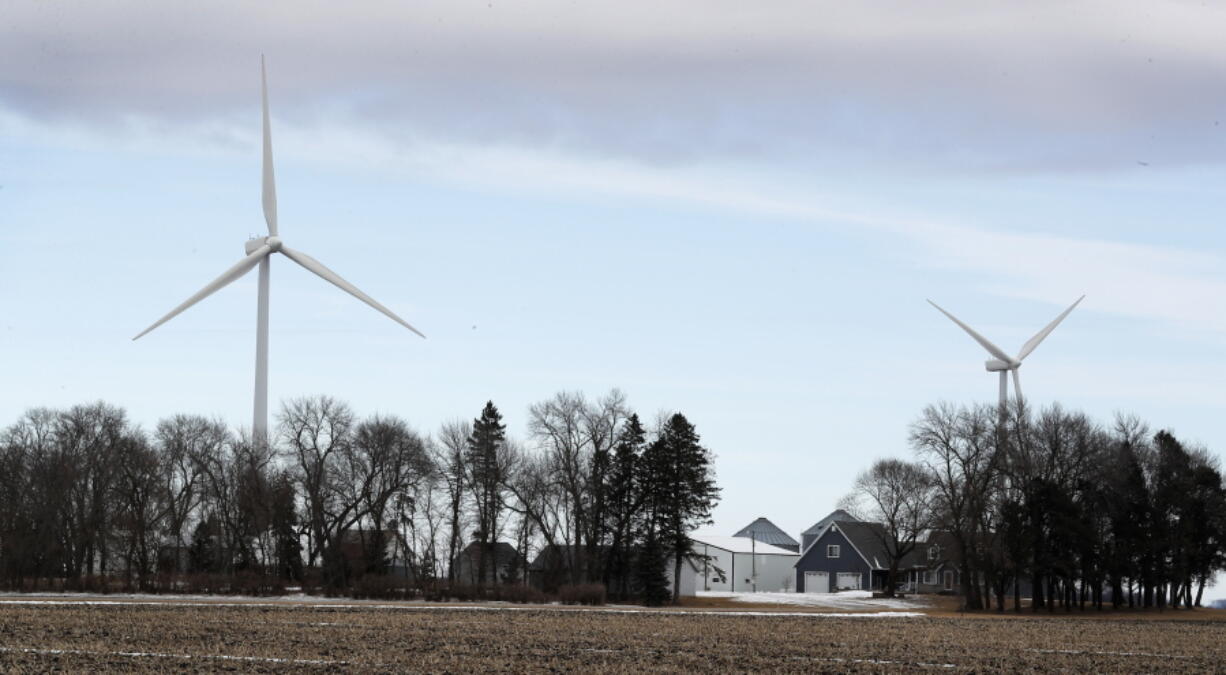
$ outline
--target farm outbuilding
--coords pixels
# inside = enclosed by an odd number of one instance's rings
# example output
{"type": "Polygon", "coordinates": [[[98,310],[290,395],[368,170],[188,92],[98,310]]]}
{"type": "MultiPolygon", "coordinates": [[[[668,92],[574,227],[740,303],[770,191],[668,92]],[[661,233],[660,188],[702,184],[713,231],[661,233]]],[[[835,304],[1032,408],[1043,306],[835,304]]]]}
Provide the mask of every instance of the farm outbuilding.
{"type": "Polygon", "coordinates": [[[800,544],[788,534],[765,517],[760,517],[732,536],[752,538],[758,542],[767,544],[796,553],[800,553],[800,544]]]}
{"type": "Polygon", "coordinates": [[[697,569],[697,588],[704,591],[763,592],[790,591],[794,589],[793,568],[799,557],[797,553],[746,537],[696,534],[691,536],[694,543],[695,562],[697,569]]]}
{"type": "MultiPolygon", "coordinates": [[[[599,569],[599,565],[608,564],[609,546],[598,546],[590,552],[586,546],[560,545],[546,545],[528,567],[528,584],[547,593],[555,593],[563,585],[584,583],[589,576],[589,569],[599,569]]],[[[701,569],[699,562],[691,558],[682,559],[679,592],[680,597],[691,597],[695,595],[697,579],[701,569]]],[[[663,573],[667,581],[668,590],[672,593],[676,560],[670,556],[664,560],[663,573]]],[[[631,570],[635,569],[639,550],[630,549],[627,564],[631,570]]],[[[637,595],[641,590],[636,577],[632,575],[630,588],[624,590],[637,595]]]]}

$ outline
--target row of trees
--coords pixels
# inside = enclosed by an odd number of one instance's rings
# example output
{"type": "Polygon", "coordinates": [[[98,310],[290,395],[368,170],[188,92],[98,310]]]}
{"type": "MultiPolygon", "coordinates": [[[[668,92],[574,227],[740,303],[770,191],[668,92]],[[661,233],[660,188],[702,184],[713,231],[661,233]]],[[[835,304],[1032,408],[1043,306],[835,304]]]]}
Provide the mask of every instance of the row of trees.
{"type": "Polygon", "coordinates": [[[676,587],[684,557],[691,553],[685,533],[707,521],[717,498],[711,458],[691,424],[681,414],[661,415],[650,429],[629,408],[623,395],[615,390],[596,400],[566,391],[530,407],[526,440],[509,439],[501,413],[491,401],[473,421],[445,422],[433,437],[420,434],[399,417],[378,415],[360,420],[346,404],[326,396],[291,400],[282,406],[274,441],[262,444],[216,420],[183,414],[160,421],[151,433],[132,424],[120,408],[101,403],[60,410],[32,409],[0,435],[0,570],[14,587],[35,578],[79,580],[90,574],[120,576],[134,587],[144,586],[158,570],[256,574],[294,581],[315,570],[328,587],[347,588],[359,575],[387,573],[390,552],[414,583],[513,583],[524,580],[523,562],[547,545],[558,551],[556,572],[567,583],[604,583],[613,595],[665,599],[667,559],[676,587]],[[476,543],[475,578],[458,580],[456,561],[466,546],[476,543]],[[513,541],[521,556],[509,571],[495,552],[497,541],[513,541]]]}
{"type": "Polygon", "coordinates": [[[1216,459],[1202,448],[1187,446],[1168,430],[1154,433],[1136,417],[1118,416],[1109,428],[1057,405],[1035,412],[1022,402],[1002,410],[992,406],[930,405],[913,425],[909,436],[917,461],[882,460],[859,478],[851,502],[864,505],[872,518],[883,524],[894,568],[932,530],[953,541],[965,607],[1004,609],[1010,597],[1018,611],[1028,590],[1034,610],[1091,606],[1166,607],[1199,607],[1205,587],[1218,570],[1226,569],[1226,488],[1216,459]]]}

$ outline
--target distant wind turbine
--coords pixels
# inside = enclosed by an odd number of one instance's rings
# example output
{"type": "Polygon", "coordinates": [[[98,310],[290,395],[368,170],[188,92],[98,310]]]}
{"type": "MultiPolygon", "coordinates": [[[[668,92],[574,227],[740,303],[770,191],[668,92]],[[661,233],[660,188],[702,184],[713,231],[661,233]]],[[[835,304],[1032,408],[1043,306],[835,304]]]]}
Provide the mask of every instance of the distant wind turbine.
{"type": "Polygon", "coordinates": [[[306,269],[354,296],[421,337],[425,337],[422,333],[382,305],[315,259],[308,255],[285,246],[278,235],[276,201],[266,77],[263,57],[261,57],[261,85],[263,116],[263,178],[262,203],[269,236],[250,239],[245,244],[246,256],[216,279],[132,339],[138,339],[200,301],[243,276],[255,267],[259,265],[256,363],[253,420],[253,438],[267,443],[268,417],[267,395],[268,391],[268,334],[270,265],[272,254],[279,252],[306,269]]]}
{"type": "Polygon", "coordinates": [[[1015,399],[1020,400],[1022,396],[1018,371],[1023,361],[1064,319],[1086,297],[1083,295],[1043,329],[1024,344],[1016,357],[1010,357],[1004,351],[948,312],[930,300],[927,301],[963,329],[995,358],[985,362],[986,371],[999,373],[999,404],[1002,409],[1007,405],[1007,374],[1012,371],[1015,399]]]}

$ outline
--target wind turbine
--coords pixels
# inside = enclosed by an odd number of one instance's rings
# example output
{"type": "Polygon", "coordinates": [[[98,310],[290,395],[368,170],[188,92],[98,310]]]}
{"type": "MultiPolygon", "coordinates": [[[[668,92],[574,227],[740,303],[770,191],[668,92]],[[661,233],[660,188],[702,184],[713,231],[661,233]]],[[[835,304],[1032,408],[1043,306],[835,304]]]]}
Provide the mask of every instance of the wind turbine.
{"type": "Polygon", "coordinates": [[[268,337],[270,264],[273,253],[280,253],[306,269],[352,295],[423,338],[423,334],[391,311],[309,255],[285,246],[278,234],[276,199],[265,66],[261,55],[261,84],[263,119],[263,177],[262,200],[263,210],[268,229],[268,236],[250,239],[245,244],[245,257],[199,291],[132,339],[138,339],[200,301],[243,276],[258,265],[259,269],[255,376],[253,422],[253,437],[259,442],[267,442],[268,416],[268,337]]]}
{"type": "Polygon", "coordinates": [[[1013,374],[1015,399],[1020,400],[1022,396],[1018,371],[1023,361],[1062,321],[1085,298],[1084,294],[1067,309],[1023,345],[1016,357],[1011,357],[998,347],[970,327],[930,300],[927,301],[963,329],[994,357],[985,363],[986,370],[990,372],[999,372],[999,404],[1002,410],[1007,406],[1007,382],[1009,371],[1013,374]]]}

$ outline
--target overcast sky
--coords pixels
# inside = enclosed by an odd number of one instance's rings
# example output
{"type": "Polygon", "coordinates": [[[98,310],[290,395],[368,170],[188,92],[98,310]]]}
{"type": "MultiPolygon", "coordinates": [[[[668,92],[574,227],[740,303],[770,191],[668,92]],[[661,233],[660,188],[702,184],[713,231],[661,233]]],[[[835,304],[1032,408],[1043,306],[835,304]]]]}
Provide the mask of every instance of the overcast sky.
{"type": "Polygon", "coordinates": [[[364,413],[397,413],[428,434],[447,418],[473,418],[491,398],[523,438],[527,406],[560,390],[623,391],[646,418],[668,409],[686,413],[716,456],[723,496],[714,529],[729,534],[762,515],[795,535],[826,514],[875,457],[910,456],[906,429],[927,402],[994,400],[997,383],[979,346],[923,301],[931,297],[1011,352],[1080,295],[1088,298],[1020,370],[1024,393],[1038,405],[1057,401],[1107,422],[1115,411],[1133,412],[1223,456],[1226,367],[1226,8],[1198,2],[722,2],[612,3],[548,2],[282,3],[16,2],[0,13],[0,424],[10,424],[27,408],[108,399],[146,428],[174,412],[196,412],[250,425],[255,309],[254,273],[135,343],[130,338],[241,258],[245,239],[260,234],[259,57],[268,59],[281,234],[289,245],[315,256],[428,334],[421,339],[279,257],[272,268],[271,399],[329,392],[364,413]]]}

